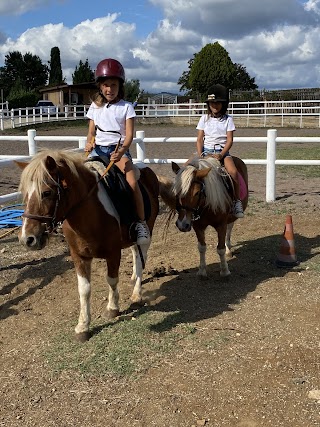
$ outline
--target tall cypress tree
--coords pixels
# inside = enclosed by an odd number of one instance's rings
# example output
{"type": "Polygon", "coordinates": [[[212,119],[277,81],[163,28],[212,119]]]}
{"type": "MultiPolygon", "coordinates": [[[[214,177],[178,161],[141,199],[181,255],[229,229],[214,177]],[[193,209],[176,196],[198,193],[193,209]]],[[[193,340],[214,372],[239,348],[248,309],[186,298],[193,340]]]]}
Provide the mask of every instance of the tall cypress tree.
{"type": "Polygon", "coordinates": [[[53,47],[51,50],[51,58],[49,62],[50,66],[49,80],[49,84],[50,86],[54,86],[65,83],[62,75],[62,71],[60,53],[60,49],[57,47],[53,47]]]}

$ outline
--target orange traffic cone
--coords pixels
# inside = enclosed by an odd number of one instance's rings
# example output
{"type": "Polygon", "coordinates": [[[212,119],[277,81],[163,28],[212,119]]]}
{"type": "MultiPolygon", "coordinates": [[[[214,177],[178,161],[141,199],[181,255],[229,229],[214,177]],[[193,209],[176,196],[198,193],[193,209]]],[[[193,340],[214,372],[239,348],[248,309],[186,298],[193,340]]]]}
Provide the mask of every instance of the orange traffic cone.
{"type": "Polygon", "coordinates": [[[295,247],[293,230],[292,217],[291,215],[286,215],[286,222],[284,231],[281,242],[279,253],[276,260],[276,265],[279,267],[292,267],[298,265],[297,257],[295,251],[295,247]]]}

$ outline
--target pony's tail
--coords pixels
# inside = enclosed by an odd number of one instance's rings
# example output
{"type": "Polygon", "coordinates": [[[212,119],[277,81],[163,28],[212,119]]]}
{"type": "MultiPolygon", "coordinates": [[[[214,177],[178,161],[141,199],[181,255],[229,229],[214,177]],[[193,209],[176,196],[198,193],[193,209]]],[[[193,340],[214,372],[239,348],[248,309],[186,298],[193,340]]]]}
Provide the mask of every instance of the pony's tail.
{"type": "Polygon", "coordinates": [[[167,209],[163,212],[163,216],[161,222],[163,226],[163,238],[165,242],[167,237],[169,227],[176,214],[176,197],[173,191],[173,181],[166,177],[162,175],[157,175],[158,180],[159,184],[159,194],[160,198],[164,204],[167,209]]]}
{"type": "Polygon", "coordinates": [[[159,193],[162,200],[167,207],[171,210],[175,210],[176,208],[176,197],[174,192],[173,191],[173,181],[172,181],[168,178],[162,175],[157,175],[157,176],[159,183],[159,193]]]}

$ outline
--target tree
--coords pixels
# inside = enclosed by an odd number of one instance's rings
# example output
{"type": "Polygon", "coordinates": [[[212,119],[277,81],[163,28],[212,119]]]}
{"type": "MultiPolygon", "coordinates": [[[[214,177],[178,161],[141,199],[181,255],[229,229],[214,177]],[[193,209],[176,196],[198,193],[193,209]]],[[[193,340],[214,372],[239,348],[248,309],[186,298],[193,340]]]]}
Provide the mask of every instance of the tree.
{"type": "Polygon", "coordinates": [[[180,77],[178,81],[178,85],[181,85],[180,90],[181,91],[186,91],[186,95],[191,96],[191,97],[194,95],[191,87],[190,86],[189,81],[190,69],[191,69],[196,55],[193,55],[195,56],[188,61],[188,65],[189,71],[184,71],[181,77],[180,77]]]}
{"type": "Polygon", "coordinates": [[[88,60],[87,58],[84,64],[81,59],[79,62],[79,65],[75,67],[75,70],[73,74],[72,73],[73,84],[77,84],[94,81],[94,73],[91,68],[89,64],[88,60]]]}
{"type": "Polygon", "coordinates": [[[243,91],[248,90],[254,90],[258,88],[258,87],[255,83],[255,78],[251,78],[246,69],[246,67],[241,64],[234,63],[235,68],[236,72],[234,84],[232,89],[243,90],[243,91]]]}
{"type": "Polygon", "coordinates": [[[51,50],[51,58],[49,62],[50,66],[49,83],[50,86],[54,86],[62,84],[66,83],[65,82],[62,75],[62,71],[60,53],[60,49],[57,47],[53,47],[51,50]]]}
{"type": "Polygon", "coordinates": [[[189,84],[192,89],[199,93],[201,98],[206,98],[208,88],[214,84],[221,84],[229,88],[232,88],[235,77],[235,68],[226,50],[217,42],[213,44],[208,44],[197,54],[196,54],[190,71],[189,80],[189,84]]]}
{"type": "Polygon", "coordinates": [[[45,85],[48,79],[48,73],[49,71],[47,65],[43,64],[39,57],[30,53],[23,55],[18,50],[10,53],[5,56],[5,65],[0,68],[0,85],[4,90],[4,97],[7,98],[12,90],[15,92],[29,92],[45,85]]]}
{"type": "Polygon", "coordinates": [[[212,44],[208,44],[202,48],[200,52],[196,53],[193,58],[188,61],[189,71],[184,71],[178,82],[181,86],[181,90],[187,89],[189,95],[199,98],[203,100],[207,95],[207,90],[214,84],[221,84],[231,89],[238,89],[242,88],[249,89],[254,89],[257,87],[254,82],[254,78],[251,78],[242,64],[234,64],[229,56],[228,52],[217,42],[212,44]]]}
{"type": "Polygon", "coordinates": [[[126,80],[125,83],[125,96],[126,100],[131,101],[129,102],[134,102],[138,97],[141,93],[140,86],[140,81],[135,79],[131,80],[126,80]]]}

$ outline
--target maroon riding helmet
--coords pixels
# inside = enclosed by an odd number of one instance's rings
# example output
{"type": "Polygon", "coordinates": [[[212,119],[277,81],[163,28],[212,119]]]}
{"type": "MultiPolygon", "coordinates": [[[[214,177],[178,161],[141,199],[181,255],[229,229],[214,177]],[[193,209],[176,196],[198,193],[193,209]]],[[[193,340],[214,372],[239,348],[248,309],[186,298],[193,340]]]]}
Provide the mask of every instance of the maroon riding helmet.
{"type": "Polygon", "coordinates": [[[95,80],[97,83],[99,79],[104,78],[110,78],[115,77],[117,78],[124,83],[125,79],[125,74],[124,69],[122,65],[119,61],[116,60],[111,58],[107,58],[99,62],[96,69],[95,74],[95,80]]]}

